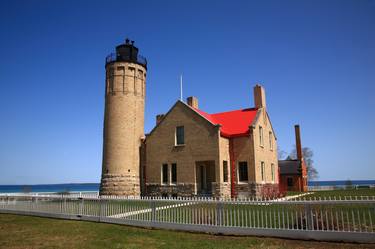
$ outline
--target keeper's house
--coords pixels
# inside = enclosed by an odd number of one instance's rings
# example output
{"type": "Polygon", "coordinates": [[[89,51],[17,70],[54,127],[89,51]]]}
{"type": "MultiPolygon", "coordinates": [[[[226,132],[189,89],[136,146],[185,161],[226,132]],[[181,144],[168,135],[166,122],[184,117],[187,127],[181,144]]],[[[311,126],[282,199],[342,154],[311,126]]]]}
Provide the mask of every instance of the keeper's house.
{"type": "Polygon", "coordinates": [[[200,196],[233,197],[272,196],[278,195],[278,165],[276,137],[266,107],[265,89],[257,84],[254,88],[254,107],[212,114],[207,113],[199,109],[198,100],[194,97],[189,97],[186,103],[178,100],[165,115],[158,115],[155,128],[147,135],[142,148],[143,155],[141,165],[143,194],[153,196],[200,196]]]}

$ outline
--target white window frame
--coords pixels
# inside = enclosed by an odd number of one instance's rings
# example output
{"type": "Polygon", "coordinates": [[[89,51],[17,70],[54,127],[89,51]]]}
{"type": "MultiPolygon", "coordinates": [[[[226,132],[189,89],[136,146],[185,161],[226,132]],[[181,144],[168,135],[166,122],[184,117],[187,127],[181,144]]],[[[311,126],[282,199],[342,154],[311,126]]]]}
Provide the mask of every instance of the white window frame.
{"type": "Polygon", "coordinates": [[[263,127],[261,126],[259,126],[259,135],[260,141],[259,139],[260,143],[260,146],[263,147],[264,145],[263,129],[263,127]]]}
{"type": "Polygon", "coordinates": [[[185,128],[182,124],[181,126],[176,126],[175,131],[175,146],[184,146],[186,142],[185,139],[185,128]],[[179,144],[178,141],[178,137],[177,132],[178,128],[181,128],[182,126],[183,132],[183,143],[179,144]]]}
{"type": "Polygon", "coordinates": [[[274,163],[271,163],[271,175],[272,183],[276,182],[275,181],[275,167],[274,163]]]}
{"type": "Polygon", "coordinates": [[[269,135],[269,142],[270,150],[273,150],[273,134],[270,130],[269,135]]]}

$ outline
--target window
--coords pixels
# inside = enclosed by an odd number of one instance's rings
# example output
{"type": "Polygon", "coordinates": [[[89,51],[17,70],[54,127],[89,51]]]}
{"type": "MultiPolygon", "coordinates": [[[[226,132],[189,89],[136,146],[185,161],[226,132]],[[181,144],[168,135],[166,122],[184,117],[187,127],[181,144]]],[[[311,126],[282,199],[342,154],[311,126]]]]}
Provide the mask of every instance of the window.
{"type": "Polygon", "coordinates": [[[162,184],[168,184],[168,164],[163,164],[162,167],[162,184]]]}
{"type": "Polygon", "coordinates": [[[176,127],[176,145],[183,145],[184,143],[184,126],[180,126],[176,127]]]}
{"type": "Polygon", "coordinates": [[[265,163],[263,162],[261,162],[261,180],[264,181],[265,181],[265,163]]]}
{"type": "Polygon", "coordinates": [[[240,182],[244,182],[248,181],[248,171],[247,162],[239,162],[239,180],[240,182]]]}
{"type": "Polygon", "coordinates": [[[177,180],[177,165],[176,163],[172,163],[171,168],[171,182],[174,184],[176,184],[177,180]]]}
{"type": "Polygon", "coordinates": [[[227,161],[223,161],[223,182],[228,182],[228,163],[227,161]]]}
{"type": "Polygon", "coordinates": [[[287,186],[289,187],[293,187],[293,178],[292,177],[288,177],[287,180],[287,186]]]}
{"type": "Polygon", "coordinates": [[[112,93],[114,92],[114,70],[115,69],[111,68],[109,70],[108,76],[107,74],[108,80],[108,87],[107,92],[112,93]]]}
{"type": "Polygon", "coordinates": [[[259,128],[259,134],[260,142],[260,146],[263,146],[264,145],[263,140],[263,129],[260,125],[259,128]]]}
{"type": "Polygon", "coordinates": [[[275,180],[275,168],[273,162],[271,165],[271,176],[273,183],[275,180]]]}
{"type": "Polygon", "coordinates": [[[269,132],[269,142],[270,150],[273,150],[273,141],[272,132],[269,132]]]}

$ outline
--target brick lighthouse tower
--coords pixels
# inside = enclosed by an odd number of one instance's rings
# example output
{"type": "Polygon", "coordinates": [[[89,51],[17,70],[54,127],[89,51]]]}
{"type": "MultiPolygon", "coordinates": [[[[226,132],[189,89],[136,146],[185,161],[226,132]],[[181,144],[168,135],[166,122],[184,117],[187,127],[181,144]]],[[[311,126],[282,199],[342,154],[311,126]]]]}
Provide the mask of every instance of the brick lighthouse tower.
{"type": "Polygon", "coordinates": [[[115,195],[140,196],[140,152],[141,140],[144,135],[144,116],[145,88],[147,64],[146,59],[138,55],[138,48],[134,46],[134,41],[130,41],[126,39],[125,43],[116,47],[116,53],[107,56],[105,65],[106,71],[105,106],[103,137],[103,151],[102,172],[100,190],[100,195],[115,195]]]}

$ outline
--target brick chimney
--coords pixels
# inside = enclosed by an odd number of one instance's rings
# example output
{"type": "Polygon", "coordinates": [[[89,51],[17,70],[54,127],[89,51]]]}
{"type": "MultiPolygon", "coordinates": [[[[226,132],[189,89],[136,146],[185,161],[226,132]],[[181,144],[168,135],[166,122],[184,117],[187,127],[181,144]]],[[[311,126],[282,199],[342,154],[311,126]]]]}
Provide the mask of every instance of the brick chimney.
{"type": "Polygon", "coordinates": [[[254,94],[254,104],[256,108],[266,108],[266,101],[265,90],[261,85],[257,84],[254,88],[253,90],[254,94]]]}
{"type": "Polygon", "coordinates": [[[166,115],[164,114],[158,114],[156,117],[156,125],[158,125],[164,117],[166,115]]]}
{"type": "Polygon", "coordinates": [[[296,145],[297,159],[301,161],[303,157],[302,152],[301,138],[300,133],[300,127],[299,125],[295,125],[295,133],[296,145]]]}
{"type": "Polygon", "coordinates": [[[198,99],[196,97],[192,96],[190,97],[188,97],[187,100],[187,104],[192,107],[196,109],[198,109],[198,99]]]}

